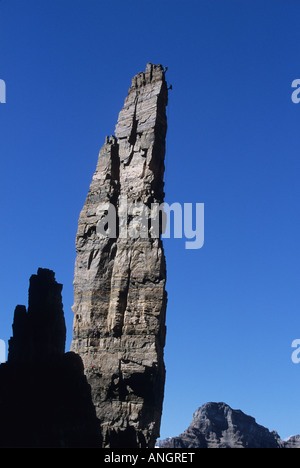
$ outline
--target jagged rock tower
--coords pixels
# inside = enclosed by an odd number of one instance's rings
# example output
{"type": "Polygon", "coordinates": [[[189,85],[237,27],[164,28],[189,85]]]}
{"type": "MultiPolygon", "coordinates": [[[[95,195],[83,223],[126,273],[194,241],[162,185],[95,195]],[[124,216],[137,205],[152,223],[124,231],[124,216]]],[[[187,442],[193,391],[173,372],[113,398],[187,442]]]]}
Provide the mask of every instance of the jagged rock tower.
{"type": "Polygon", "coordinates": [[[54,271],[39,268],[37,274],[31,276],[28,301],[28,307],[19,305],[15,310],[13,326],[13,335],[9,341],[8,361],[0,365],[0,448],[84,448],[91,447],[98,448],[102,443],[99,424],[91,396],[90,387],[84,374],[83,364],[79,356],[71,352],[65,353],[66,328],[61,295],[62,285],[56,282],[54,271]]]}
{"type": "Polygon", "coordinates": [[[145,73],[140,73],[134,77],[115,129],[115,136],[108,137],[100,152],[96,171],[93,177],[85,204],[80,215],[76,244],[77,253],[74,284],[74,320],[72,350],[81,355],[88,381],[91,386],[92,396],[101,428],[105,447],[153,447],[156,439],[159,435],[165,379],[163,352],[165,341],[165,318],[167,297],[165,289],[166,277],[166,268],[162,242],[159,235],[154,237],[149,224],[144,224],[141,230],[135,224],[135,215],[142,205],[147,208],[163,202],[165,142],[167,127],[166,110],[168,91],[163,66],[148,63],[145,73]],[[116,229],[106,236],[100,235],[97,227],[102,218],[111,210],[116,213],[116,229]]]}
{"type": "Polygon", "coordinates": [[[16,307],[14,316],[13,331],[13,336],[9,341],[9,349],[8,362],[28,363],[45,362],[63,355],[65,351],[66,329],[61,295],[62,285],[56,282],[54,272],[50,270],[39,268],[36,275],[32,275],[30,279],[28,312],[25,306],[20,305],[16,307]]]}

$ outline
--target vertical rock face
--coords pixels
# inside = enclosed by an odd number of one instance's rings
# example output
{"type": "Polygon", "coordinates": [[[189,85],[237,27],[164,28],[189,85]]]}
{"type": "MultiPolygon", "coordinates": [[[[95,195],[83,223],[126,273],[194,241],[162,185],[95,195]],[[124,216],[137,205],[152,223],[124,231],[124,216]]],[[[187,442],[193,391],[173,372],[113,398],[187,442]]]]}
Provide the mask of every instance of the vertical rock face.
{"type": "Polygon", "coordinates": [[[153,447],[159,432],[164,390],[165,373],[163,351],[165,342],[166,282],[166,268],[162,242],[159,235],[154,235],[148,216],[152,204],[162,204],[164,196],[163,187],[165,139],[167,129],[166,110],[168,91],[163,66],[148,63],[145,72],[134,77],[115,129],[115,136],[108,137],[100,152],[96,171],[93,177],[85,204],[80,215],[76,243],[77,254],[74,283],[74,320],[72,350],[79,354],[83,361],[86,375],[91,386],[93,400],[101,427],[105,447],[153,447]],[[145,215],[145,223],[137,223],[137,215],[141,215],[141,210],[145,215]],[[112,215],[116,222],[107,224],[108,215],[112,215]]]}
{"type": "Polygon", "coordinates": [[[66,330],[61,296],[62,286],[55,281],[54,271],[39,268],[37,275],[33,275],[30,279],[28,311],[25,306],[17,306],[14,317],[13,336],[9,342],[8,362],[0,364],[0,447],[31,447],[35,448],[46,447],[100,447],[102,441],[89,386],[86,379],[81,358],[73,353],[64,353],[66,330]]]}

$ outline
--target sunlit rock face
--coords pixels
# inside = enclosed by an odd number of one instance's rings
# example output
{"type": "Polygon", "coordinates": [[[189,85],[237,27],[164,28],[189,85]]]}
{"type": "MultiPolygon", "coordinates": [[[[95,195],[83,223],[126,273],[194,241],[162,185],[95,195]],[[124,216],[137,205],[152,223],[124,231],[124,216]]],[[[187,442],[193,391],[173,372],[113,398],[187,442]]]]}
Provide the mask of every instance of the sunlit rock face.
{"type": "Polygon", "coordinates": [[[163,66],[148,63],[145,72],[134,77],[118,119],[114,136],[108,137],[100,151],[98,162],[85,203],[80,215],[76,243],[77,254],[74,283],[74,318],[72,350],[81,356],[102,432],[104,447],[153,447],[159,434],[165,381],[165,369],[163,355],[165,340],[165,321],[167,298],[166,289],[166,267],[161,235],[152,235],[150,222],[140,226],[136,225],[136,215],[143,206],[146,210],[154,204],[162,204],[164,199],[164,173],[165,141],[167,128],[166,109],[168,97],[168,90],[163,66]],[[116,225],[107,227],[107,236],[99,227],[109,211],[115,215],[116,225]]]}

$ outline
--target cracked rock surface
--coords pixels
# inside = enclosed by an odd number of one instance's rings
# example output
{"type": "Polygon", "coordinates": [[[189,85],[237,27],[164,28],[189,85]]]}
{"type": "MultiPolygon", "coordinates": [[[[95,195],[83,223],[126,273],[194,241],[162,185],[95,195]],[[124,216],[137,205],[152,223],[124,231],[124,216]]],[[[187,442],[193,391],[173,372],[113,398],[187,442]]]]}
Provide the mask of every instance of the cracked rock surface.
{"type": "Polygon", "coordinates": [[[167,128],[166,110],[168,91],[163,66],[148,63],[145,71],[134,77],[116,126],[115,136],[108,137],[100,151],[98,162],[85,203],[80,215],[76,243],[77,253],[74,282],[74,317],[72,350],[81,356],[88,381],[91,387],[92,396],[103,437],[103,447],[153,447],[159,435],[165,380],[163,353],[165,342],[165,320],[167,297],[165,288],[166,280],[166,266],[161,236],[152,236],[150,223],[145,222],[142,226],[136,222],[136,213],[151,208],[152,204],[162,204],[164,197],[164,172],[165,140],[167,128]],[[116,215],[116,225],[110,227],[103,225],[108,235],[99,235],[99,223],[110,212],[116,215]]]}

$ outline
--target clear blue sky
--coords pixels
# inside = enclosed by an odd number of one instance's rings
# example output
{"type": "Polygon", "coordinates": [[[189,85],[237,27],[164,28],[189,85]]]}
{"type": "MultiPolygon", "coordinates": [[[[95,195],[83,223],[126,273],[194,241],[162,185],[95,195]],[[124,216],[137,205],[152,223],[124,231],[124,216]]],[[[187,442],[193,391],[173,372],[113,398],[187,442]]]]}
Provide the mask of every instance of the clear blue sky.
{"type": "Polygon", "coordinates": [[[1,0],[0,5],[0,79],[6,80],[7,104],[0,104],[0,198],[1,202],[0,339],[9,340],[15,305],[27,303],[29,277],[40,267],[53,269],[59,282],[63,283],[63,301],[68,330],[67,351],[72,337],[73,277],[77,223],[105,136],[112,133],[133,75],[144,70],[148,61],[168,66],[167,79],[174,86],[169,98],[166,167],[166,202],[205,203],[205,244],[201,250],[185,250],[183,240],[165,240],[168,276],[167,340],[165,354],[167,376],[161,437],[177,435],[187,427],[196,408],[208,401],[223,401],[255,417],[260,424],[278,431],[282,438],[300,432],[300,366],[291,362],[292,341],[300,337],[300,182],[300,106],[291,102],[292,81],[300,77],[299,47],[300,41],[300,2],[295,0],[109,0],[1,0]]]}

